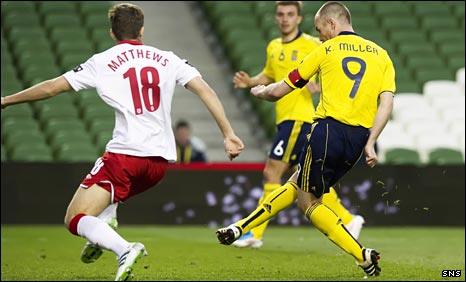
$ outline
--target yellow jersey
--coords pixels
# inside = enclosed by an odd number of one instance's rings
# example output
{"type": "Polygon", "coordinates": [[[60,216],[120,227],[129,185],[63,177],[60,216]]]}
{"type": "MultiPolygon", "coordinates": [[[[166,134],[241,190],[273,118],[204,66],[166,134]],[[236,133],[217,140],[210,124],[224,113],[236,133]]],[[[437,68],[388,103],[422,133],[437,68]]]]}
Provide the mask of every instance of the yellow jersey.
{"type": "MultiPolygon", "coordinates": [[[[316,38],[304,33],[300,32],[296,38],[290,42],[283,43],[281,38],[272,39],[267,47],[267,57],[265,66],[262,73],[276,82],[283,80],[291,70],[297,67],[308,54],[320,45],[320,41],[316,38]]],[[[311,95],[307,88],[297,89],[292,92],[275,103],[276,117],[276,125],[286,120],[297,120],[311,123],[314,115],[314,108],[311,95]]]]}
{"type": "Polygon", "coordinates": [[[309,54],[295,71],[290,72],[285,81],[291,88],[303,87],[312,76],[318,72],[321,86],[321,95],[319,104],[316,110],[315,118],[331,117],[345,124],[371,128],[377,111],[378,99],[379,94],[385,91],[395,93],[395,71],[391,60],[386,50],[369,40],[363,38],[352,32],[343,32],[334,38],[325,42],[309,54]]]}

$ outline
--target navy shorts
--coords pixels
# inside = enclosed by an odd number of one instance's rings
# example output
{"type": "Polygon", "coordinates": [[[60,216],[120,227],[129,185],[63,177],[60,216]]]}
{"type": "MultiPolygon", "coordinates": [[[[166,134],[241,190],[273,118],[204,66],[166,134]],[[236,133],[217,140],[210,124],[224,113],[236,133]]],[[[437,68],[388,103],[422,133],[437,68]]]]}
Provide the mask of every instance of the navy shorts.
{"type": "Polygon", "coordinates": [[[344,124],[331,118],[318,119],[312,126],[311,132],[308,136],[307,144],[300,155],[299,162],[298,186],[304,191],[312,193],[319,198],[325,193],[329,192],[329,188],[334,185],[356,164],[362,155],[369,136],[369,129],[359,126],[352,126],[344,124]]]}
{"type": "Polygon", "coordinates": [[[292,166],[296,165],[299,160],[299,155],[307,141],[306,135],[310,133],[311,125],[312,124],[301,121],[293,121],[289,120],[281,123],[277,126],[277,134],[274,140],[269,156],[270,159],[279,160],[288,163],[292,166]]]}

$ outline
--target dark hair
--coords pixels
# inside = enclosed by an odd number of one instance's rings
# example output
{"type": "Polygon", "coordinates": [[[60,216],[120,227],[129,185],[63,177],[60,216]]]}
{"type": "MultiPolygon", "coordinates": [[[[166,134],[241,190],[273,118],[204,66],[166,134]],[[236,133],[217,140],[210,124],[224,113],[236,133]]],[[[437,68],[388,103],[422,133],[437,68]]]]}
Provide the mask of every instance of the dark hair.
{"type": "Polygon", "coordinates": [[[144,15],[142,9],[135,5],[127,3],[122,3],[115,5],[109,9],[108,15],[113,33],[117,40],[137,39],[140,35],[140,31],[144,24],[144,15]]]}
{"type": "Polygon", "coordinates": [[[301,1],[276,1],[275,4],[276,9],[279,5],[286,6],[292,5],[296,7],[298,12],[298,15],[301,15],[302,10],[303,6],[303,2],[301,1]]]}
{"type": "Polygon", "coordinates": [[[181,120],[177,121],[177,122],[175,126],[175,129],[180,129],[178,128],[184,127],[189,129],[190,127],[189,123],[185,120],[181,120]]]}

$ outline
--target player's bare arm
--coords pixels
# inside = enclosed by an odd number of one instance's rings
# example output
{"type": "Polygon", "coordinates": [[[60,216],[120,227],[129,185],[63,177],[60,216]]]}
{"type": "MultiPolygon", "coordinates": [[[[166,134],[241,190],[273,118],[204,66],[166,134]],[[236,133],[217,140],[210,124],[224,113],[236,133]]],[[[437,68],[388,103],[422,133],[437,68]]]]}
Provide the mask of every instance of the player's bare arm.
{"type": "Polygon", "coordinates": [[[198,95],[202,101],[206,106],[214,118],[218,125],[224,137],[224,144],[225,150],[230,160],[231,160],[238,156],[244,148],[244,145],[241,139],[236,136],[232,127],[229,121],[226,116],[224,109],[217,95],[213,89],[200,77],[196,77],[190,81],[186,84],[186,88],[192,92],[198,95]]]}
{"type": "Polygon", "coordinates": [[[374,148],[377,139],[380,134],[387,123],[390,117],[393,107],[393,93],[389,92],[382,92],[379,96],[379,106],[375,118],[373,127],[370,130],[370,134],[364,150],[366,157],[366,162],[370,167],[374,167],[377,163],[377,155],[374,148]]]}
{"type": "Polygon", "coordinates": [[[270,84],[267,86],[263,85],[259,85],[251,89],[251,94],[261,99],[269,101],[273,101],[273,102],[278,100],[292,91],[293,89],[287,84],[282,80],[282,81],[275,83],[270,84]]]}
{"type": "Polygon", "coordinates": [[[65,92],[71,90],[71,87],[67,80],[62,76],[42,82],[35,85],[29,88],[12,95],[1,98],[1,105],[2,109],[8,106],[21,103],[34,101],[46,99],[50,98],[60,93],[65,92]]]}
{"type": "Polygon", "coordinates": [[[267,76],[263,73],[262,72],[257,75],[253,77],[250,77],[249,74],[243,71],[239,71],[237,72],[236,72],[233,79],[234,87],[237,88],[248,88],[253,87],[259,85],[267,85],[273,82],[273,79],[267,76]]]}

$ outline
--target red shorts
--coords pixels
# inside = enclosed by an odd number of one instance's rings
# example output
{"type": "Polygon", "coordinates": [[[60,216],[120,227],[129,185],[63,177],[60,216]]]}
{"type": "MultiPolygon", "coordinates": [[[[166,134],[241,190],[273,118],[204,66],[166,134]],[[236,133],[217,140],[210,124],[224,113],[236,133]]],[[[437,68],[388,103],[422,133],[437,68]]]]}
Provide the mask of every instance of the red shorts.
{"type": "Polygon", "coordinates": [[[117,202],[122,202],[133,196],[146,190],[156,185],[164,176],[168,165],[168,161],[161,157],[140,157],[114,153],[106,152],[102,157],[97,160],[93,168],[81,183],[80,187],[85,188],[91,187],[92,185],[96,184],[108,191],[112,194],[112,203],[117,202]]]}

